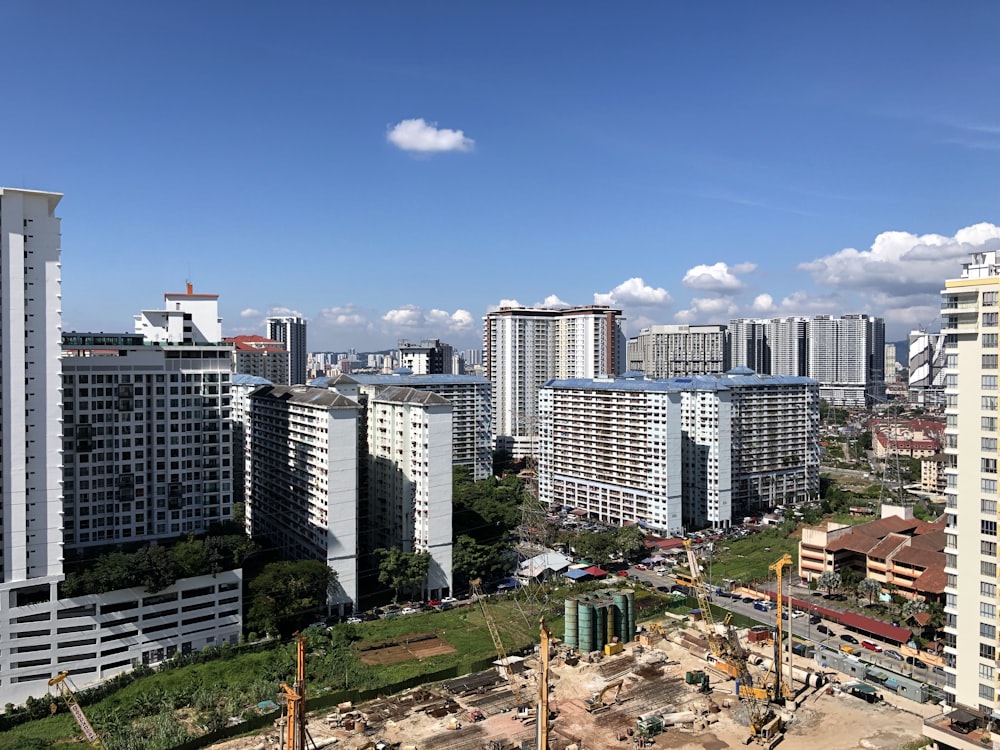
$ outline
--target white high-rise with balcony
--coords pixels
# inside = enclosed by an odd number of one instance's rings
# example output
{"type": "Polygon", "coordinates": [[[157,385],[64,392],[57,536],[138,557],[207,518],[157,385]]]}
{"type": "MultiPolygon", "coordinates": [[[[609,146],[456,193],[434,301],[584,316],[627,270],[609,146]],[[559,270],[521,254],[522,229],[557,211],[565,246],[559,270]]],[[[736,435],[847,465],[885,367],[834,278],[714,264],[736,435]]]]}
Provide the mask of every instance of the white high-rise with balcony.
{"type": "Polygon", "coordinates": [[[1000,346],[1000,259],[995,251],[973,253],[970,262],[964,264],[960,278],[946,281],[942,296],[941,332],[945,337],[944,381],[946,404],[946,557],[946,690],[948,703],[983,711],[989,717],[998,718],[997,615],[997,545],[998,459],[998,433],[1000,415],[998,386],[1000,346]]]}
{"type": "Polygon", "coordinates": [[[267,318],[267,337],[272,340],[282,342],[288,352],[288,370],[286,383],[290,385],[300,385],[306,383],[308,354],[307,345],[307,323],[304,318],[296,316],[275,316],[267,318]]]}
{"type": "Polygon", "coordinates": [[[564,308],[502,308],[485,316],[484,339],[485,374],[492,383],[493,413],[493,434],[496,447],[510,449],[516,458],[532,454],[537,427],[538,389],[549,379],[588,378],[619,374],[624,371],[625,351],[622,311],[602,306],[564,308]]]}

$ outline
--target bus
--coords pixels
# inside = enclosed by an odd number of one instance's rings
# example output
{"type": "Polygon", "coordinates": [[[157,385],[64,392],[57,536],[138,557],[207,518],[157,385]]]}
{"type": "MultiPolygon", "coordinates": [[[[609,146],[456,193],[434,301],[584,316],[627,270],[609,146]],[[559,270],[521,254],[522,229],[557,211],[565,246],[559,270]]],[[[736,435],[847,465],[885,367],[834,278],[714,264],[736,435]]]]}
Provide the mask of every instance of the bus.
{"type": "Polygon", "coordinates": [[[690,595],[693,593],[694,581],[690,575],[685,573],[675,573],[673,576],[675,580],[675,584],[672,590],[677,591],[682,591],[685,595],[690,595]]]}

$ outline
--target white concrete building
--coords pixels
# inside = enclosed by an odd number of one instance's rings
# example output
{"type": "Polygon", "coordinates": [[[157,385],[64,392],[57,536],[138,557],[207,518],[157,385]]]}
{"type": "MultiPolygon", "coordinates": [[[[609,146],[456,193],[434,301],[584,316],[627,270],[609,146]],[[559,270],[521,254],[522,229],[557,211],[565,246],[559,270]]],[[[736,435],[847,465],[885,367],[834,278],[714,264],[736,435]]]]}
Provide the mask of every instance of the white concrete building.
{"type": "Polygon", "coordinates": [[[307,342],[307,322],[304,318],[296,316],[276,316],[267,318],[267,338],[283,343],[289,354],[287,379],[283,381],[290,385],[303,384],[307,382],[308,375],[307,370],[308,355],[307,342]]]}
{"type": "Polygon", "coordinates": [[[710,375],[654,381],[629,378],[551,381],[541,389],[538,479],[539,497],[545,503],[584,509],[588,514],[614,525],[634,520],[663,533],[676,533],[683,528],[726,527],[747,512],[816,498],[819,486],[818,385],[812,379],[756,375],[743,368],[721,376],[710,375]]]}
{"type": "Polygon", "coordinates": [[[942,333],[945,337],[946,453],[946,610],[946,693],[949,704],[981,710],[987,716],[1000,717],[997,701],[1000,672],[997,668],[997,562],[998,440],[998,361],[1000,330],[1000,259],[995,251],[974,253],[964,266],[960,278],[947,280],[942,295],[942,333]]]}
{"type": "MultiPolygon", "coordinates": [[[[63,430],[61,402],[60,220],[53,215],[60,194],[0,188],[0,328],[0,410],[3,428],[0,450],[0,530],[0,704],[24,702],[28,696],[43,698],[48,692],[47,679],[66,668],[80,687],[93,684],[142,663],[161,661],[175,650],[187,651],[239,640],[242,603],[240,570],[227,571],[211,577],[185,579],[154,595],[132,589],[60,600],[57,586],[63,578],[63,500],[61,488],[64,452],[75,452],[79,441],[121,440],[121,435],[107,432],[115,423],[74,419],[63,430]],[[85,423],[95,430],[76,432],[85,423]]],[[[120,394],[115,383],[102,382],[96,416],[104,416],[135,395],[120,394]]],[[[118,493],[117,473],[88,474],[104,497],[118,493]]],[[[200,315],[188,322],[212,331],[211,321],[200,315]]],[[[163,321],[165,329],[175,330],[172,322],[163,321]]],[[[106,468],[106,459],[99,459],[97,467],[106,468]]],[[[102,445],[103,453],[119,449],[102,445]]],[[[109,346],[121,343],[115,335],[109,346]]]]}
{"type": "Polygon", "coordinates": [[[147,326],[142,328],[153,337],[145,342],[139,335],[71,333],[63,335],[63,528],[67,554],[107,545],[173,539],[183,533],[205,533],[212,524],[232,520],[234,468],[230,399],[231,349],[216,342],[169,341],[147,326]]]}
{"type": "Polygon", "coordinates": [[[882,319],[863,314],[836,317],[828,315],[813,316],[807,324],[808,349],[808,376],[820,381],[820,397],[835,405],[859,408],[885,401],[885,325],[882,319]]]}
{"type": "Polygon", "coordinates": [[[437,339],[425,339],[418,344],[414,344],[404,339],[399,341],[399,359],[402,368],[406,368],[416,375],[445,374],[451,374],[456,372],[454,365],[454,352],[452,346],[437,339]]]}
{"type": "Polygon", "coordinates": [[[771,346],[769,334],[771,326],[771,321],[763,319],[731,319],[728,325],[730,356],[730,364],[731,368],[740,367],[745,367],[759,374],[771,374],[771,346]]]}
{"type": "Polygon", "coordinates": [[[289,385],[289,353],[282,342],[255,335],[245,335],[225,339],[224,342],[233,346],[233,372],[267,379],[271,384],[282,385],[289,385]]]}
{"type": "Polygon", "coordinates": [[[467,467],[476,481],[492,476],[492,450],[490,381],[483,377],[468,375],[424,375],[412,374],[401,368],[390,375],[356,373],[352,375],[323,376],[312,381],[311,385],[334,389],[366,406],[374,395],[388,387],[405,387],[437,393],[452,404],[452,465],[467,467]]]}
{"type": "Polygon", "coordinates": [[[725,325],[654,325],[641,330],[637,337],[628,340],[627,345],[628,370],[640,372],[651,378],[665,378],[701,374],[722,373],[730,370],[730,353],[728,329],[725,325]]]}
{"type": "Polygon", "coordinates": [[[908,370],[908,398],[911,403],[931,407],[943,407],[945,403],[944,388],[945,338],[942,333],[914,330],[909,333],[908,370]]]}
{"type": "Polygon", "coordinates": [[[325,388],[298,386],[262,386],[250,395],[250,426],[247,439],[248,471],[246,517],[247,529],[254,537],[267,539],[291,558],[323,560],[338,576],[328,598],[328,605],[342,615],[352,610],[358,600],[359,508],[358,436],[360,407],[355,401],[325,388]]]}
{"type": "Polygon", "coordinates": [[[486,377],[492,382],[493,414],[493,434],[496,447],[509,449],[516,459],[534,453],[534,438],[537,433],[538,389],[549,379],[586,378],[620,374],[625,368],[624,319],[620,310],[599,306],[564,308],[502,308],[487,315],[484,320],[484,365],[486,377]]]}
{"type": "Polygon", "coordinates": [[[373,525],[375,548],[398,548],[405,552],[430,552],[431,562],[423,593],[427,599],[438,599],[451,593],[452,583],[452,406],[447,400],[433,392],[393,386],[379,390],[368,402],[368,484],[369,516],[373,525]]]}

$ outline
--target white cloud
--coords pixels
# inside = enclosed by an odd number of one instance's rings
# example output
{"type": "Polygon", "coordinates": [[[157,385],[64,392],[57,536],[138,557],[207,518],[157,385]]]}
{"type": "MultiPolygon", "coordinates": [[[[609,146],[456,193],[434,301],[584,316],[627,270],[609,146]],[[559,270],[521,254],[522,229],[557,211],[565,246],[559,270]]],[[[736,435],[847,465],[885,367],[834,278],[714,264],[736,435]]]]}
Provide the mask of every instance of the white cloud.
{"type": "Polygon", "coordinates": [[[416,305],[407,305],[389,311],[382,316],[382,320],[386,327],[387,332],[392,333],[396,328],[411,335],[415,330],[432,336],[437,335],[443,336],[450,333],[464,333],[474,328],[474,320],[472,315],[468,310],[460,309],[452,312],[436,309],[425,311],[416,305]]]}
{"type": "Polygon", "coordinates": [[[899,231],[887,231],[878,235],[868,250],[849,248],[800,264],[798,268],[811,274],[815,283],[822,286],[871,293],[888,293],[893,296],[913,293],[938,294],[944,279],[956,277],[960,271],[960,262],[973,251],[1000,248],[1000,227],[987,223],[980,223],[960,230],[952,237],[935,234],[918,235],[899,231]]]}
{"type": "Polygon", "coordinates": [[[709,297],[705,298],[692,298],[689,303],[690,308],[679,311],[673,317],[678,323],[687,324],[703,323],[712,324],[724,324],[728,322],[729,318],[736,314],[739,308],[732,300],[726,297],[709,297]]]}
{"type": "Polygon", "coordinates": [[[405,151],[423,153],[430,153],[454,151],[468,152],[474,148],[474,140],[466,136],[462,130],[438,128],[436,123],[428,123],[422,118],[402,120],[387,131],[387,141],[405,151]]]}
{"type": "Polygon", "coordinates": [[[246,308],[240,312],[240,317],[245,318],[257,317],[261,317],[262,313],[258,310],[254,308],[246,308]]]}
{"type": "Polygon", "coordinates": [[[756,314],[764,314],[769,313],[775,310],[775,306],[771,294],[764,293],[757,296],[753,301],[751,308],[756,314]]]}
{"type": "Polygon", "coordinates": [[[712,265],[701,264],[689,269],[681,282],[686,286],[700,291],[717,292],[725,292],[738,291],[744,288],[744,283],[736,276],[749,273],[756,269],[756,265],[751,263],[741,263],[730,268],[725,262],[718,262],[712,265]]]}
{"type": "Polygon", "coordinates": [[[666,307],[672,304],[673,300],[668,292],[662,288],[658,288],[647,285],[641,277],[633,277],[623,282],[607,293],[594,293],[594,304],[614,306],[659,307],[666,307]]]}
{"type": "Polygon", "coordinates": [[[540,306],[548,308],[565,307],[569,307],[570,305],[559,298],[557,295],[553,294],[546,297],[543,301],[540,306]]]}
{"type": "Polygon", "coordinates": [[[278,317],[282,316],[297,317],[302,317],[308,321],[308,317],[296,310],[291,308],[280,306],[269,307],[267,314],[268,317],[278,317]]]}
{"type": "Polygon", "coordinates": [[[356,328],[367,329],[371,327],[368,315],[364,309],[352,304],[324,308],[320,311],[318,323],[322,325],[338,328],[356,328]]]}

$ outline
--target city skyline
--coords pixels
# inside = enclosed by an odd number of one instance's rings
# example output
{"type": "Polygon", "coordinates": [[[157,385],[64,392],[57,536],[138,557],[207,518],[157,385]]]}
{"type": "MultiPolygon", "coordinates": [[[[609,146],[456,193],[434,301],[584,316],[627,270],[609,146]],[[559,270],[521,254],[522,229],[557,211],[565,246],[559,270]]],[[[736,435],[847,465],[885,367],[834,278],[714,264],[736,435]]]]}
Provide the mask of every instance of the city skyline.
{"type": "Polygon", "coordinates": [[[30,4],[8,8],[8,23],[27,32],[9,40],[23,116],[7,121],[6,185],[65,193],[59,213],[75,229],[63,256],[65,330],[125,331],[136,308],[190,280],[198,291],[219,293],[224,335],[263,334],[268,315],[300,315],[308,321],[311,351],[380,350],[405,339],[439,338],[460,350],[481,345],[484,314],[501,305],[606,304],[623,309],[629,338],[650,324],[725,323],[735,317],[865,313],[886,318],[887,340],[901,341],[911,328],[937,327],[939,280],[954,277],[970,251],[1000,245],[993,174],[1000,149],[1000,108],[982,93],[992,84],[991,38],[1000,9],[976,2],[958,14],[940,6],[842,4],[833,9],[788,5],[770,15],[755,7],[611,6],[595,3],[553,3],[526,13],[490,6],[305,6],[297,12],[273,6],[183,3],[154,7],[100,1],[51,14],[30,4]],[[960,49],[933,53],[948,38],[961,38],[960,49]]]}

